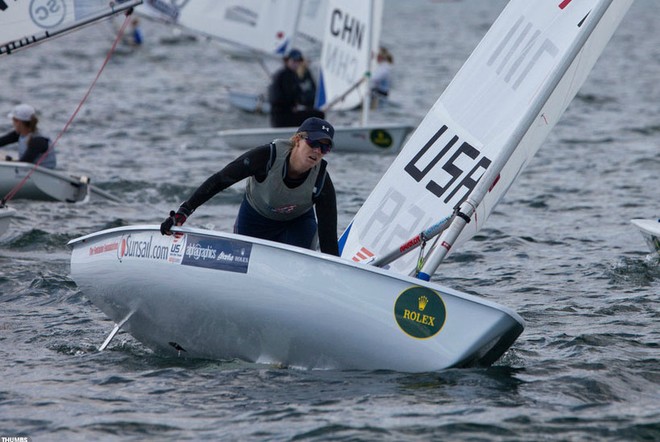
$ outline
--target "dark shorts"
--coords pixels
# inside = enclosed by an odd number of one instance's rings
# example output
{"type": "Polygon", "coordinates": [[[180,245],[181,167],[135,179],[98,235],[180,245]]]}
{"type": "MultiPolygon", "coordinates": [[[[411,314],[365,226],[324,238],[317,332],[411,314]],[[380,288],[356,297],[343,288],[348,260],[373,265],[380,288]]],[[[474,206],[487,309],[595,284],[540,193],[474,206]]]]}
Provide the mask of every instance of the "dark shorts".
{"type": "Polygon", "coordinates": [[[317,228],[317,223],[313,208],[302,215],[292,220],[284,221],[272,220],[261,215],[252,208],[245,198],[244,198],[240,207],[234,228],[234,232],[240,234],[306,248],[311,249],[315,243],[317,228]]]}

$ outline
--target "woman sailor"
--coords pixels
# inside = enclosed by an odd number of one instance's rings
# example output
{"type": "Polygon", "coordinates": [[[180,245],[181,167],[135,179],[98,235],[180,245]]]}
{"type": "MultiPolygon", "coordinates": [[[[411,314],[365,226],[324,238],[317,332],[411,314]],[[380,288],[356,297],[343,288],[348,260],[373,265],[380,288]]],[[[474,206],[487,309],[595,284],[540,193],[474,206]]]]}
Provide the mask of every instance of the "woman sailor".
{"type": "Polygon", "coordinates": [[[234,226],[235,233],[307,248],[314,248],[317,231],[321,252],[339,256],[337,238],[337,213],[335,189],[326,168],[325,156],[332,149],[334,130],[331,124],[320,118],[312,117],[305,120],[289,140],[280,140],[252,149],[237,158],[198,187],[186,201],[161,224],[161,234],[170,235],[172,226],[181,226],[197,208],[221,191],[248,177],[245,195],[234,226]]]}
{"type": "MultiPolygon", "coordinates": [[[[12,143],[18,143],[18,157],[17,161],[33,163],[39,163],[43,167],[54,169],[56,166],[56,158],[54,150],[51,147],[50,139],[40,134],[37,128],[38,120],[34,107],[27,104],[19,104],[7,115],[12,121],[14,129],[0,138],[0,146],[4,146],[12,143]]],[[[12,161],[13,157],[6,155],[4,161],[12,161]]]]}

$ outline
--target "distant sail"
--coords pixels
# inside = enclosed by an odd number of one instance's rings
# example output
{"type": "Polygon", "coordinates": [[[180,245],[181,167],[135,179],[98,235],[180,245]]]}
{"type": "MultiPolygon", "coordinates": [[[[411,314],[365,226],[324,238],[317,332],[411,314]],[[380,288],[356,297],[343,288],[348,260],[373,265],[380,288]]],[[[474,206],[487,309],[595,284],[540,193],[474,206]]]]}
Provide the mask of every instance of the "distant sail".
{"type": "Polygon", "coordinates": [[[0,0],[0,55],[7,54],[43,40],[56,36],[141,4],[143,0],[68,0],[46,1],[28,1],[0,0]]]}
{"type": "MultiPolygon", "coordinates": [[[[476,234],[519,174],[537,151],[574,97],[631,4],[633,0],[553,0],[538,2],[511,0],[481,42],[424,119],[355,217],[341,239],[343,257],[360,261],[359,254],[387,255],[423,230],[449,216],[479,187],[484,192],[475,202],[470,224],[460,228],[456,241],[445,240],[449,230],[440,238],[438,249],[451,250],[476,234]],[[492,179],[479,183],[488,168],[492,179]]],[[[414,269],[418,254],[414,252],[392,263],[390,269],[407,275],[414,269]]]]}
{"type": "Polygon", "coordinates": [[[302,8],[299,15],[296,30],[297,35],[316,43],[321,44],[323,37],[323,33],[328,6],[328,0],[302,0],[302,8]]]}
{"type": "Polygon", "coordinates": [[[369,90],[367,75],[380,38],[383,4],[382,0],[359,1],[351,0],[329,0],[322,43],[321,62],[321,72],[317,94],[316,107],[321,108],[333,102],[332,109],[339,110],[353,109],[361,104],[364,94],[369,90]],[[357,88],[361,80],[367,83],[357,88]],[[371,37],[366,33],[371,32],[371,37]]]}
{"type": "Polygon", "coordinates": [[[137,10],[142,14],[171,23],[196,33],[255,52],[259,55],[267,54],[282,56],[290,49],[302,0],[196,0],[192,1],[156,0],[145,0],[143,5],[137,10]]]}

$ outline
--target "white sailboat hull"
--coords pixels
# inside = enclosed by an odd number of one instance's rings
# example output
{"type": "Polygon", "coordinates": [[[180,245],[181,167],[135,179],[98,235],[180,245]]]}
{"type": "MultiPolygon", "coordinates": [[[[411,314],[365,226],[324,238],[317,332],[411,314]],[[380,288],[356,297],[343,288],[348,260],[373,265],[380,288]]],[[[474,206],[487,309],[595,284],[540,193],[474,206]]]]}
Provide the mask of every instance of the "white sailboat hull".
{"type": "Polygon", "coordinates": [[[251,113],[257,113],[270,114],[270,104],[264,95],[265,94],[260,94],[238,91],[229,91],[229,101],[231,105],[243,111],[251,113]]]}
{"type": "Polygon", "coordinates": [[[88,195],[119,202],[119,199],[89,184],[89,178],[82,176],[73,176],[29,163],[0,161],[0,195],[6,195],[20,183],[32,171],[31,175],[22,185],[12,199],[28,199],[49,201],[78,202],[84,200],[88,195]]]}
{"type": "Polygon", "coordinates": [[[130,226],[101,231],[72,241],[71,275],[85,295],[107,315],[140,341],[159,353],[195,358],[233,359],[306,368],[333,369],[383,369],[410,372],[432,371],[453,367],[488,366],[498,359],[523,331],[524,321],[514,312],[490,302],[437,285],[312,251],[238,235],[181,227],[179,237],[161,235],[157,226],[130,226]]]}
{"type": "Polygon", "coordinates": [[[8,207],[0,207],[0,236],[2,236],[8,231],[12,218],[16,215],[16,210],[8,207]]]}
{"type": "Polygon", "coordinates": [[[648,245],[652,253],[657,254],[660,258],[660,219],[634,219],[630,222],[637,227],[648,245]]]}
{"type": "MultiPolygon", "coordinates": [[[[398,154],[408,134],[413,131],[414,126],[403,124],[374,124],[362,126],[336,126],[333,138],[336,152],[375,153],[398,154]]],[[[246,149],[257,147],[278,138],[290,138],[298,128],[257,128],[251,129],[224,130],[217,133],[231,147],[246,149]]]]}

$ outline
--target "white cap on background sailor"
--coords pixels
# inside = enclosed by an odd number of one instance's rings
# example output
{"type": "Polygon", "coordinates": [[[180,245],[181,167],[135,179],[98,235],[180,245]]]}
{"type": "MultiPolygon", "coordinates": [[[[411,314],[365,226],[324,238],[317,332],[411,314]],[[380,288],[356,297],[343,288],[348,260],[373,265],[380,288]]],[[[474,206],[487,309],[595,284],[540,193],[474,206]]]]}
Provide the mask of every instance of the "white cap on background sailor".
{"type": "Polygon", "coordinates": [[[22,121],[29,122],[36,113],[35,109],[31,105],[25,104],[19,104],[13,108],[11,112],[7,116],[11,119],[16,119],[22,121]]]}

